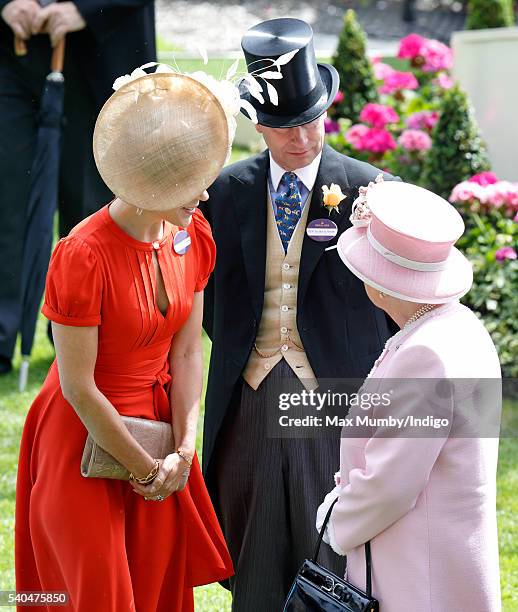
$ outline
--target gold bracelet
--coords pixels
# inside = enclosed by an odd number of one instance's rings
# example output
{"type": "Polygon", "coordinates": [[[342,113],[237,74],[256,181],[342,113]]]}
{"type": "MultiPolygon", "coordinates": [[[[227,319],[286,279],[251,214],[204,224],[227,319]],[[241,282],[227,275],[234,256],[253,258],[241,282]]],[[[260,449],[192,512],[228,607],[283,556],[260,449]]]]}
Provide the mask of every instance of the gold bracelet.
{"type": "Polygon", "coordinates": [[[188,465],[190,469],[192,465],[192,459],[189,458],[182,450],[178,449],[175,451],[188,465]]]}
{"type": "Polygon", "coordinates": [[[155,464],[154,466],[147,476],[143,478],[139,478],[135,477],[131,472],[129,478],[129,479],[139,484],[146,485],[151,483],[156,477],[160,468],[160,464],[158,460],[155,459],[155,464]]]}

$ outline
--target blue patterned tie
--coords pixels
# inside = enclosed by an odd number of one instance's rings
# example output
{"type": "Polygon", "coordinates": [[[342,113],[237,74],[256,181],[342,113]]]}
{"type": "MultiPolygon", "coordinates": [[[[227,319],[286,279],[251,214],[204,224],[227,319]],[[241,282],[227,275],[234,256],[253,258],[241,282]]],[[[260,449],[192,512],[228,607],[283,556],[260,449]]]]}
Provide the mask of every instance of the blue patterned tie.
{"type": "Polygon", "coordinates": [[[295,173],[291,172],[285,172],[282,177],[279,186],[280,195],[276,196],[275,203],[277,208],[276,213],[276,221],[278,228],[280,238],[286,254],[289,243],[301,214],[301,196],[297,182],[297,177],[295,173]]]}

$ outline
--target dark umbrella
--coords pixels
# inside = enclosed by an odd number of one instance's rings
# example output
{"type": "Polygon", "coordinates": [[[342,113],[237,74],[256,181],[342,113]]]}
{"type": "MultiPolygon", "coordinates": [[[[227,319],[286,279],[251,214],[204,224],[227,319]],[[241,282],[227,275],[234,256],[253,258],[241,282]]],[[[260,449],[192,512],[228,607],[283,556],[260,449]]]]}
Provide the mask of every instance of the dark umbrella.
{"type": "Polygon", "coordinates": [[[19,385],[20,391],[24,391],[27,381],[30,356],[34,340],[35,329],[44,288],[53,239],[54,215],[57,205],[59,173],[61,127],[64,95],[63,63],[64,59],[64,38],[53,50],[50,73],[46,78],[40,106],[36,147],[31,173],[31,184],[25,230],[22,266],[22,305],[20,326],[22,363],[20,371],[19,385]]]}

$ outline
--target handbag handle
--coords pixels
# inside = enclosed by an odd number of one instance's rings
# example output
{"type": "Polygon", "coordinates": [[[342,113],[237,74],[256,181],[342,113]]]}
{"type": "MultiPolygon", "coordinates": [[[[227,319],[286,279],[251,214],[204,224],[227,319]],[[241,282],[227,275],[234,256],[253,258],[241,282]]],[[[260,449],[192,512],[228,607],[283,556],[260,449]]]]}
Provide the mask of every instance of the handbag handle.
{"type": "MultiPolygon", "coordinates": [[[[337,497],[332,503],[326,515],[322,526],[320,530],[312,561],[317,564],[320,548],[323,538],[326,529],[334,506],[340,497],[337,497]]],[[[365,545],[366,573],[366,594],[370,599],[372,596],[372,581],[371,572],[372,566],[371,555],[370,540],[365,545]]]]}

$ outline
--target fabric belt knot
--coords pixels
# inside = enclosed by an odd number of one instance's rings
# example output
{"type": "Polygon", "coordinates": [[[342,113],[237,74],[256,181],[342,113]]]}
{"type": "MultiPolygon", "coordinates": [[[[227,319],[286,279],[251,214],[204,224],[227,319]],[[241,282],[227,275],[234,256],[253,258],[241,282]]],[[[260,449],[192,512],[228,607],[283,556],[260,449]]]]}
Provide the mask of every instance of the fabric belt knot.
{"type": "Polygon", "coordinates": [[[160,372],[156,374],[156,379],[153,388],[153,395],[154,413],[158,421],[159,420],[167,420],[169,412],[169,396],[172,379],[169,369],[169,364],[166,362],[165,366],[160,372]]]}
{"type": "Polygon", "coordinates": [[[275,198],[276,210],[276,223],[278,227],[279,235],[286,254],[289,243],[297,224],[301,216],[302,208],[301,204],[302,200],[298,184],[298,178],[294,172],[285,172],[282,177],[279,186],[280,195],[275,198]]]}

